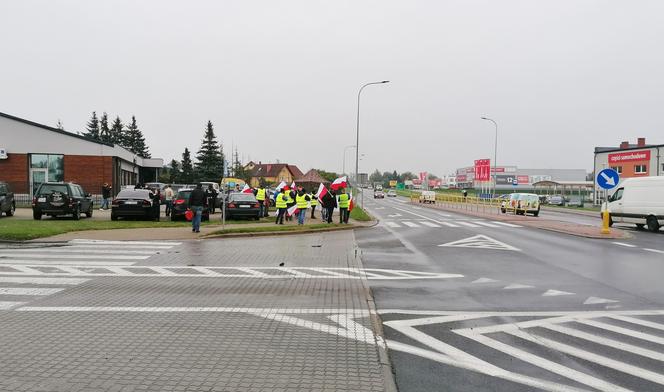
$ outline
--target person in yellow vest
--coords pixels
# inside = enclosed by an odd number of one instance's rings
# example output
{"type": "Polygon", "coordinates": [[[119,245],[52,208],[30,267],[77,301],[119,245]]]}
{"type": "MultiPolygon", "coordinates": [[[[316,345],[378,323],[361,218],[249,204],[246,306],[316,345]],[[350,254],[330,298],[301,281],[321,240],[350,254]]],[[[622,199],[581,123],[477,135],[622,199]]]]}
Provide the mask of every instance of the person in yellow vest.
{"type": "MultiPolygon", "coordinates": [[[[285,194],[287,204],[286,208],[289,209],[295,205],[296,203],[296,194],[295,190],[291,190],[289,187],[285,187],[287,188],[283,190],[284,196],[285,194]]],[[[286,215],[286,221],[292,221],[292,217],[287,214],[286,215]]]]}
{"type": "Polygon", "coordinates": [[[259,203],[260,206],[259,211],[259,217],[263,217],[267,216],[267,205],[266,201],[267,197],[267,193],[265,188],[261,186],[258,187],[258,188],[254,190],[255,195],[256,199],[259,203]]]}
{"type": "Polygon", "coordinates": [[[313,193],[309,195],[310,199],[311,211],[311,219],[316,219],[315,214],[316,207],[318,206],[318,201],[315,195],[313,193]]]}
{"type": "Polygon", "coordinates": [[[340,212],[340,223],[348,223],[349,215],[350,197],[346,192],[344,188],[340,188],[340,193],[338,197],[338,205],[340,212]]]}
{"type": "Polygon", "coordinates": [[[275,197],[275,205],[278,212],[275,224],[279,224],[284,225],[284,217],[287,211],[287,198],[285,192],[278,190],[277,189],[277,193],[275,197]]]}
{"type": "Polygon", "coordinates": [[[299,210],[298,215],[298,225],[304,225],[305,220],[308,206],[310,199],[309,195],[307,194],[303,188],[300,188],[296,196],[296,201],[297,209],[299,210]]]}

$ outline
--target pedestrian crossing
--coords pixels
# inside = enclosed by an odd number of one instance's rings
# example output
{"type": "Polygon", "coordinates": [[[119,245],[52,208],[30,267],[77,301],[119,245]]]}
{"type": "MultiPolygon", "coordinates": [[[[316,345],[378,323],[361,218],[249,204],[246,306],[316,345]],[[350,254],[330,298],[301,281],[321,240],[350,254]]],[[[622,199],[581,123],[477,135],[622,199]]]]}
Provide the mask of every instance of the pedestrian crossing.
{"type": "Polygon", "coordinates": [[[181,244],[177,242],[163,241],[114,241],[92,240],[73,240],[66,243],[23,245],[16,247],[0,247],[0,310],[9,310],[87,282],[94,276],[77,276],[77,272],[101,268],[110,270],[121,267],[128,267],[181,244]],[[55,272],[63,273],[50,275],[55,272]]]}
{"type": "Polygon", "coordinates": [[[401,220],[397,221],[393,220],[380,221],[382,225],[392,228],[446,228],[481,228],[485,227],[494,228],[503,228],[507,227],[512,228],[520,228],[524,226],[511,223],[498,221],[468,220],[456,220],[452,221],[438,220],[401,220]]]}

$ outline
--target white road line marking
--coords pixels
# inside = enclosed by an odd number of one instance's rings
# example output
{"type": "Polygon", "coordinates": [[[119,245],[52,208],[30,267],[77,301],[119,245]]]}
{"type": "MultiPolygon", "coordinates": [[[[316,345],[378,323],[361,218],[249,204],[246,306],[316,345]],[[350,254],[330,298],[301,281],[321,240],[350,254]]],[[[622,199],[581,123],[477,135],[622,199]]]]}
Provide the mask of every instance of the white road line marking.
{"type": "Polygon", "coordinates": [[[151,249],[156,251],[159,250],[168,250],[173,248],[175,246],[136,245],[122,244],[124,245],[103,245],[102,243],[93,245],[89,244],[70,244],[66,245],[65,249],[107,249],[112,250],[120,248],[125,249],[151,249]]]}
{"type": "Polygon", "coordinates": [[[502,225],[508,227],[519,228],[523,227],[523,226],[510,223],[497,221],[493,221],[491,222],[500,225],[502,225]]]}
{"type": "Polygon", "coordinates": [[[63,290],[65,288],[42,288],[34,287],[36,288],[26,287],[0,287],[0,295],[7,295],[30,296],[40,296],[51,295],[63,290]]]}
{"type": "Polygon", "coordinates": [[[0,265],[38,265],[42,266],[59,265],[71,265],[102,266],[110,266],[114,265],[119,266],[127,266],[135,264],[135,262],[111,261],[103,262],[99,261],[77,260],[73,261],[67,260],[46,260],[24,259],[19,259],[13,258],[11,259],[0,259],[0,265]]]}
{"type": "Polygon", "coordinates": [[[542,327],[556,332],[610,347],[645,357],[664,362],[664,353],[661,353],[633,345],[621,342],[616,340],[603,337],[578,330],[554,324],[550,324],[548,325],[543,325],[542,327]]]}
{"type": "Polygon", "coordinates": [[[404,221],[401,223],[409,227],[416,228],[420,227],[419,225],[413,222],[405,221],[404,221]]]}
{"type": "Polygon", "coordinates": [[[498,280],[487,278],[480,278],[476,280],[470,283],[476,284],[483,283],[489,283],[498,282],[498,280]]]}
{"type": "Polygon", "coordinates": [[[84,283],[90,279],[82,278],[60,278],[38,277],[24,277],[20,276],[16,277],[0,276],[0,283],[30,284],[47,285],[76,285],[84,283]]]}
{"type": "Polygon", "coordinates": [[[401,227],[398,223],[394,222],[383,222],[388,226],[394,228],[399,228],[401,227]]]}
{"type": "Polygon", "coordinates": [[[464,221],[456,221],[454,222],[460,225],[473,228],[477,228],[480,227],[479,225],[472,223],[464,221]]]}
{"type": "Polygon", "coordinates": [[[530,342],[541,345],[547,348],[556,350],[578,358],[582,359],[634,376],[656,383],[664,385],[664,375],[659,374],[651,371],[634,366],[583,350],[540,336],[535,337],[521,330],[510,330],[505,332],[530,342]]]}
{"type": "Polygon", "coordinates": [[[446,226],[455,228],[460,226],[457,225],[449,222],[441,221],[439,223],[446,226]]]}
{"type": "Polygon", "coordinates": [[[664,325],[657,323],[632,317],[617,315],[609,315],[611,316],[606,316],[611,318],[629,323],[635,324],[647,327],[653,329],[664,330],[664,325]]]}
{"type": "MultiPolygon", "coordinates": [[[[42,275],[45,273],[44,272],[36,270],[33,268],[27,266],[17,265],[7,265],[10,267],[15,270],[20,272],[21,273],[31,275],[42,275]]],[[[17,272],[0,272],[4,275],[10,274],[11,275],[17,274],[17,272]]]]}
{"type": "Polygon", "coordinates": [[[625,328],[616,326],[602,322],[591,320],[584,319],[582,320],[575,320],[576,322],[598,328],[624,335],[658,344],[664,345],[664,338],[637,331],[632,330],[625,328]]]}
{"type": "Polygon", "coordinates": [[[568,292],[550,289],[541,295],[544,296],[555,296],[570,295],[574,295],[575,293],[568,292]]]}
{"type": "Polygon", "coordinates": [[[649,252],[664,254],[664,251],[662,250],[647,248],[642,249],[649,252]]]}
{"type": "Polygon", "coordinates": [[[434,228],[440,228],[441,226],[437,224],[431,222],[425,221],[421,221],[420,223],[426,226],[434,228]]]}
{"type": "Polygon", "coordinates": [[[74,244],[85,244],[92,245],[90,244],[111,245],[144,245],[167,246],[177,246],[183,244],[180,242],[165,242],[153,241],[115,241],[97,240],[75,239],[68,242],[74,244]]]}
{"type": "Polygon", "coordinates": [[[517,248],[499,241],[485,235],[477,235],[475,236],[439,245],[437,246],[444,247],[460,247],[480,249],[489,249],[502,250],[521,251],[517,248]]]}
{"type": "Polygon", "coordinates": [[[511,284],[507,286],[503,287],[503,289],[508,290],[519,289],[523,289],[534,288],[534,286],[522,284],[520,284],[514,283],[516,284],[511,284]]]}
{"type": "Polygon", "coordinates": [[[4,301],[3,301],[0,301],[0,310],[8,310],[21,305],[25,304],[25,302],[4,301]]]}
{"type": "MultiPolygon", "coordinates": [[[[111,256],[103,255],[96,255],[92,256],[86,255],[61,255],[59,254],[55,255],[49,254],[29,253],[25,253],[20,255],[21,257],[43,259],[41,258],[48,259],[102,259],[107,260],[105,259],[113,260],[111,259],[128,260],[144,260],[149,258],[151,256],[131,256],[115,255],[111,256]]],[[[8,258],[16,258],[18,254],[0,253],[0,260],[8,258]]]]}
{"type": "Polygon", "coordinates": [[[111,250],[111,249],[106,250],[92,249],[74,249],[66,247],[64,248],[38,248],[16,249],[3,249],[1,253],[9,253],[17,255],[20,255],[24,253],[33,253],[36,251],[42,251],[46,254],[59,253],[75,253],[98,254],[134,254],[151,255],[157,253],[154,251],[128,250],[120,249],[111,250]]]}
{"type": "Polygon", "coordinates": [[[613,244],[625,247],[633,248],[637,246],[636,245],[630,244],[619,242],[612,242],[613,244]]]}
{"type": "Polygon", "coordinates": [[[590,297],[585,300],[583,304],[586,305],[598,304],[613,303],[619,302],[620,301],[608,299],[596,297],[590,297]]]}
{"type": "Polygon", "coordinates": [[[500,226],[490,223],[482,221],[473,221],[474,224],[476,224],[488,227],[495,228],[499,228],[500,226]]]}

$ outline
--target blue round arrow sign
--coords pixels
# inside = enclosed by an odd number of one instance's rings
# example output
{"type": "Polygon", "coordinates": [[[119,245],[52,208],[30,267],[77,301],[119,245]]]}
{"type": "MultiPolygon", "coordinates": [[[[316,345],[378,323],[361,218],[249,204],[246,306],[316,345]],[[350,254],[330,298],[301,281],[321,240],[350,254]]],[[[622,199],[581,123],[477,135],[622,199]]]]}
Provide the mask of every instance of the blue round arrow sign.
{"type": "Polygon", "coordinates": [[[596,181],[601,188],[609,190],[617,186],[619,182],[620,178],[619,173],[613,169],[608,168],[604,169],[598,173],[596,181]]]}

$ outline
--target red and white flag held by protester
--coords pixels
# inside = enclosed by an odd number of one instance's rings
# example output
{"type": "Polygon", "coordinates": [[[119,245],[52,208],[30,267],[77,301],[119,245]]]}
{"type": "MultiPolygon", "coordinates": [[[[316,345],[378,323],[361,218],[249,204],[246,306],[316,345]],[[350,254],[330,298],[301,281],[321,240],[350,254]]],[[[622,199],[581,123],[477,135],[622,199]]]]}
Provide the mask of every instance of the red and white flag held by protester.
{"type": "Polygon", "coordinates": [[[342,176],[334,180],[332,184],[331,185],[331,189],[336,191],[337,190],[341,188],[347,188],[348,185],[346,176],[342,176]]]}
{"type": "Polygon", "coordinates": [[[284,181],[279,182],[281,183],[274,189],[281,189],[283,190],[287,185],[284,181]]]}
{"type": "Polygon", "coordinates": [[[295,181],[292,181],[291,186],[290,184],[291,189],[296,189],[297,187],[295,181]]]}
{"type": "Polygon", "coordinates": [[[300,212],[299,208],[296,206],[298,205],[295,205],[289,208],[288,207],[287,214],[289,216],[291,216],[300,212]]]}
{"type": "Polygon", "coordinates": [[[320,200],[321,199],[327,194],[328,194],[328,190],[327,189],[324,185],[323,183],[320,183],[319,187],[316,193],[315,192],[315,197],[320,200]]]}
{"type": "Polygon", "coordinates": [[[352,193],[349,192],[349,206],[348,211],[351,212],[353,210],[354,206],[354,200],[352,196],[352,193]]]}
{"type": "Polygon", "coordinates": [[[247,185],[249,184],[245,184],[241,192],[244,193],[253,193],[252,189],[247,185]]]}

